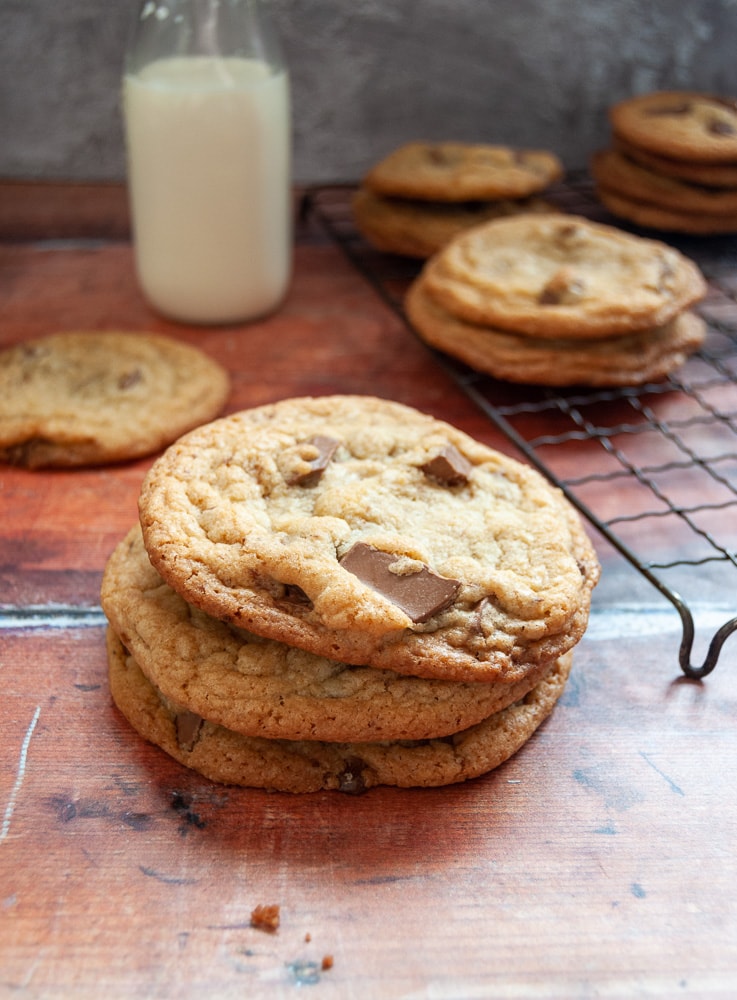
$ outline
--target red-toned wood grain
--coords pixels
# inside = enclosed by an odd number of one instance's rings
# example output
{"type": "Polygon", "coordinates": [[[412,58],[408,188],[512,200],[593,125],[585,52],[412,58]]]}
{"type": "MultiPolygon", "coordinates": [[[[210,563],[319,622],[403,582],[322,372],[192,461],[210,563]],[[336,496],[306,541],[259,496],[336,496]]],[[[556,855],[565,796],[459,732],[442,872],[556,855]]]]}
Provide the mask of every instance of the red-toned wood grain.
{"type": "Polygon", "coordinates": [[[601,621],[581,645],[572,682],[553,716],[515,758],[485,778],[454,788],[406,791],[378,788],[359,798],[330,793],[295,796],[219,787],[188,772],[139,739],[111,705],[106,683],[102,629],[6,634],[3,638],[3,725],[0,731],[0,810],[5,810],[0,852],[0,994],[25,997],[290,997],[299,973],[319,976],[319,997],[418,997],[727,996],[737,974],[734,830],[737,808],[727,773],[735,752],[735,694],[730,671],[716,674],[705,684],[674,681],[661,651],[675,636],[650,616],[637,637],[611,636],[601,621]],[[282,924],[274,936],[249,927],[250,911],[258,904],[279,904],[282,924]],[[315,968],[327,954],[334,956],[334,968],[320,973],[315,968]]]}

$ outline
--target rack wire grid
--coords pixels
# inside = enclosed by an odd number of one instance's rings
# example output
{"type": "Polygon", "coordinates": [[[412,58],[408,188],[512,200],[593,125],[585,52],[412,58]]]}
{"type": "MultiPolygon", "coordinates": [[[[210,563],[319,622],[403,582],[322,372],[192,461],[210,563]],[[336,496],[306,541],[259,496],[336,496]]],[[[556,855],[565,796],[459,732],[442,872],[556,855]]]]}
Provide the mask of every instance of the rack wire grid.
{"type": "MultiPolygon", "coordinates": [[[[521,453],[569,498],[585,519],[676,609],[682,625],[678,662],[686,678],[701,679],[714,670],[726,639],[737,630],[737,269],[737,236],[683,237],[638,229],[611,217],[597,199],[591,177],[583,172],[569,175],[545,195],[561,210],[670,242],[698,264],[709,283],[709,293],[697,309],[707,322],[708,332],[702,348],[665,380],[635,387],[608,389],[558,389],[505,383],[478,372],[433,349],[427,348],[462,390],[521,453]],[[697,609],[717,609],[717,618],[711,615],[702,663],[694,663],[697,609]],[[714,630],[723,613],[726,620],[714,630]]],[[[402,303],[405,292],[422,263],[374,250],[355,229],[350,206],[354,183],[335,183],[306,188],[302,201],[303,218],[313,218],[411,331],[402,303]]]]}

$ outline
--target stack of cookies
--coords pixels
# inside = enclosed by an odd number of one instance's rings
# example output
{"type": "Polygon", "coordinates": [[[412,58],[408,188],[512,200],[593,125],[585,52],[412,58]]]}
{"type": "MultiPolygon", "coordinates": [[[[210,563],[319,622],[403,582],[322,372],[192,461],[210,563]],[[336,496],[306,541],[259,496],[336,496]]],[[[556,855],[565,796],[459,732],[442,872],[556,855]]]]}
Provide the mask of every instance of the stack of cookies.
{"type": "Polygon", "coordinates": [[[356,192],[352,205],[356,227],[374,247],[382,251],[422,259],[429,257],[458,233],[485,220],[528,212],[538,213],[552,210],[552,205],[536,196],[562,176],[562,166],[556,155],[546,151],[517,149],[504,146],[449,142],[437,143],[413,142],[397,149],[371,169],[356,192]]]}
{"type": "Polygon", "coordinates": [[[400,404],[370,397],[333,396],[286,400],[222,418],[185,435],[153,465],[141,489],[139,522],[113,552],[105,571],[101,598],[107,618],[110,683],[115,703],[137,732],[184,764],[218,782],[294,792],[334,789],[356,793],[375,785],[434,786],[467,780],[496,767],[522,746],[551,711],[564,689],[571,665],[571,652],[585,631],[599,564],[576,511],[540,475],[444,423],[400,404]]]}
{"type": "Polygon", "coordinates": [[[737,99],[692,92],[654,92],[622,101],[609,109],[613,136],[612,148],[600,151],[592,157],[591,167],[600,200],[613,214],[642,226],[686,234],[703,235],[737,232],[737,99]]]}
{"type": "Polygon", "coordinates": [[[705,294],[706,282],[695,264],[672,247],[575,216],[552,214],[491,221],[459,235],[429,260],[410,287],[405,300],[406,314],[420,337],[434,347],[493,377],[510,381],[555,386],[579,385],[606,386],[636,385],[663,377],[679,366],[702,343],[706,324],[689,308],[705,294]]]}

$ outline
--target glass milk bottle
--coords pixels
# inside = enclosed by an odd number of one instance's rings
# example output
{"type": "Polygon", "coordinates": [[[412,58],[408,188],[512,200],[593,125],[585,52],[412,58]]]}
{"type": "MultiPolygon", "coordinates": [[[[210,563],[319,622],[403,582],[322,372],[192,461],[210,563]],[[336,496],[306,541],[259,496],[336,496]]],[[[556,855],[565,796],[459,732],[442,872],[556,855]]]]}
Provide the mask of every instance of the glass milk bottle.
{"type": "Polygon", "coordinates": [[[128,158],[128,175],[137,275],[145,296],[154,308],[173,319],[196,324],[232,323],[252,319],[274,310],[284,296],[290,277],[292,250],[290,103],[288,72],[263,0],[147,0],[141,4],[136,28],[127,57],[122,87],[128,158]]]}

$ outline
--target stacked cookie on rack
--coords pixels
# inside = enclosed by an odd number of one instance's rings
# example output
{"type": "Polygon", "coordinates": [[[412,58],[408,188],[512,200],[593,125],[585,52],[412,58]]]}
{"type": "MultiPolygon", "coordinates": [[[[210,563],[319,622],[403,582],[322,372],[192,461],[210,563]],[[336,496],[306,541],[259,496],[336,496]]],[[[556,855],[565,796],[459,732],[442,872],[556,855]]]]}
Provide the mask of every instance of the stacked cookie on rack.
{"type": "Polygon", "coordinates": [[[668,91],[644,94],[620,102],[609,109],[613,140],[611,148],[599,151],[592,157],[591,168],[600,200],[614,215],[642,226],[684,234],[705,235],[737,232],[737,99],[687,91],[668,91]]]}
{"type": "Polygon", "coordinates": [[[111,690],[116,704],[137,731],[184,764],[216,781],[294,792],[330,789],[356,793],[374,785],[431,786],[467,780],[498,766],[525,743],[553,708],[565,687],[573,648],[584,633],[600,566],[576,511],[540,475],[444,423],[400,404],[370,397],[332,396],[288,400],[225,417],[186,435],[154,464],[140,492],[140,522],[117,547],[105,569],[101,600],[109,621],[108,646],[111,690]]]}
{"type": "Polygon", "coordinates": [[[374,247],[382,251],[422,259],[429,257],[459,232],[484,221],[525,212],[540,213],[553,210],[553,205],[537,196],[562,176],[562,164],[553,152],[512,148],[507,146],[445,142],[411,142],[395,150],[373,167],[364,178],[352,202],[353,215],[358,229],[374,247]]]}
{"type": "Polygon", "coordinates": [[[491,221],[456,237],[429,260],[410,287],[405,300],[407,316],[420,337],[429,344],[483,372],[504,380],[554,386],[584,384],[592,386],[635,385],[664,377],[682,363],[702,343],[706,324],[690,309],[707,291],[704,279],[696,264],[672,247],[575,216],[552,214],[491,221]]]}

